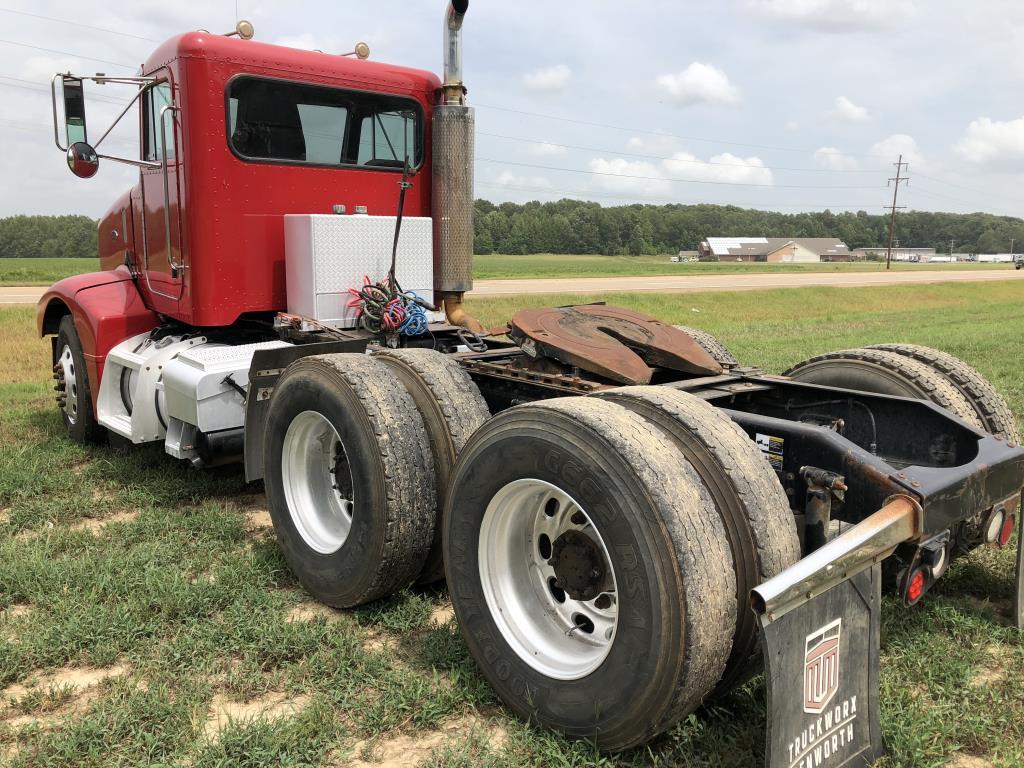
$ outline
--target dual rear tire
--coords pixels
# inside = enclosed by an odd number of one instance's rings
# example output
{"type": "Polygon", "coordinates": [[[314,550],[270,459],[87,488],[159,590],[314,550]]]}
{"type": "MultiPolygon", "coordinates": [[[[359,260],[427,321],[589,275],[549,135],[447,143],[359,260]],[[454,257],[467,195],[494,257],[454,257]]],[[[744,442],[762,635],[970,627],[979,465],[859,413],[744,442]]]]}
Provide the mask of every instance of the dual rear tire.
{"type": "Polygon", "coordinates": [[[289,366],[275,388],[264,430],[265,484],[271,516],[283,554],[302,585],[317,599],[336,608],[351,607],[382,598],[416,581],[433,582],[443,575],[438,522],[456,453],[489,415],[480,392],[454,360],[430,350],[392,350],[372,356],[340,354],[305,357],[289,366]]]}
{"type": "Polygon", "coordinates": [[[603,398],[567,398],[514,407],[493,418],[472,437],[455,467],[445,520],[444,541],[446,570],[452,603],[472,655],[501,698],[521,716],[614,751],[644,743],[694,710],[728,677],[734,681],[747,670],[756,640],[744,589],[764,574],[772,575],[798,558],[795,524],[772,472],[755,447],[728,419],[691,396],[654,387],[616,389],[603,398]],[[770,508],[771,514],[762,522],[754,519],[770,508]],[[725,427],[721,441],[712,436],[725,427]]]}

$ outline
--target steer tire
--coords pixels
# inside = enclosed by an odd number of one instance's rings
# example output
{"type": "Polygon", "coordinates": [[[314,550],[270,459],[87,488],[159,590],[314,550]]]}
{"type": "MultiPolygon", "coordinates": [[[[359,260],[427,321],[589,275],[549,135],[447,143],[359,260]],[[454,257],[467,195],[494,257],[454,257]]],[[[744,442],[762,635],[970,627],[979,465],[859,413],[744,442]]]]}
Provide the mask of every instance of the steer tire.
{"type": "Polygon", "coordinates": [[[996,436],[1015,443],[1020,442],[1017,424],[1008,403],[989,381],[974,368],[958,358],[945,352],[920,345],[904,344],[871,344],[868,349],[879,349],[902,355],[922,363],[944,376],[968,400],[987,431],[996,436]]]}
{"type": "Polygon", "coordinates": [[[360,354],[332,354],[304,357],[287,367],[273,391],[264,431],[265,485],[270,513],[282,552],[301,584],[318,600],[333,607],[345,608],[360,605],[386,596],[412,583],[420,572],[433,540],[435,517],[433,461],[427,432],[413,398],[385,364],[360,354]],[[316,531],[337,531],[328,525],[317,527],[315,521],[327,519],[334,526],[339,518],[314,514],[329,508],[333,488],[340,497],[351,494],[350,525],[343,534],[315,536],[316,531]],[[301,431],[302,424],[312,424],[321,431],[301,431]],[[331,465],[331,471],[316,471],[322,466],[331,465]]]}
{"type": "MultiPolygon", "coordinates": [[[[502,700],[521,717],[593,742],[604,751],[617,751],[645,743],[696,709],[719,680],[729,655],[736,622],[735,573],[723,522],[700,489],[700,480],[668,438],[640,417],[615,403],[592,398],[572,397],[513,407],[492,418],[471,437],[456,464],[444,522],[445,567],[453,606],[469,651],[502,700]],[[545,536],[536,533],[547,517],[573,522],[601,540],[607,560],[569,560],[577,566],[547,580],[535,561],[546,561],[545,536]],[[586,576],[614,578],[616,623],[604,643],[573,615],[578,629],[563,630],[558,611],[578,611],[590,593],[580,590],[586,576]],[[555,588],[560,582],[565,588],[560,602],[555,588]]],[[[567,542],[570,531],[547,543],[552,554],[567,542]]]]}
{"type": "Polygon", "coordinates": [[[67,362],[74,377],[74,385],[63,391],[63,395],[67,398],[68,407],[59,409],[68,436],[74,441],[85,444],[101,442],[106,430],[98,424],[94,413],[90,382],[80,339],[72,315],[65,315],[60,322],[57,335],[55,376],[59,386],[67,386],[64,376],[57,371],[62,366],[62,359],[65,355],[69,358],[67,362]]]}
{"type": "Polygon", "coordinates": [[[948,410],[973,426],[984,427],[970,402],[947,378],[921,362],[894,352],[877,349],[850,349],[816,356],[804,361],[789,369],[783,374],[798,381],[869,392],[927,400],[948,410]]]}
{"type": "Polygon", "coordinates": [[[778,574],[800,559],[800,545],[794,516],[785,493],[775,473],[753,441],[737,424],[707,402],[685,392],[656,386],[637,386],[612,390],[599,396],[622,406],[642,417],[665,434],[699,476],[722,520],[736,567],[736,620],[732,653],[715,694],[727,692],[759,669],[761,664],[757,625],[749,604],[750,591],[764,581],[778,574]]]}
{"type": "Polygon", "coordinates": [[[417,582],[428,585],[444,578],[443,557],[441,539],[443,506],[456,458],[469,438],[491,415],[479,390],[465,369],[449,356],[436,351],[423,349],[382,350],[373,357],[387,366],[412,397],[423,419],[433,455],[436,485],[435,502],[437,524],[433,544],[417,582]]]}
{"type": "Polygon", "coordinates": [[[695,342],[717,361],[724,368],[733,368],[739,365],[738,361],[728,348],[714,336],[702,330],[682,325],[676,325],[675,328],[684,332],[691,336],[695,342]]]}

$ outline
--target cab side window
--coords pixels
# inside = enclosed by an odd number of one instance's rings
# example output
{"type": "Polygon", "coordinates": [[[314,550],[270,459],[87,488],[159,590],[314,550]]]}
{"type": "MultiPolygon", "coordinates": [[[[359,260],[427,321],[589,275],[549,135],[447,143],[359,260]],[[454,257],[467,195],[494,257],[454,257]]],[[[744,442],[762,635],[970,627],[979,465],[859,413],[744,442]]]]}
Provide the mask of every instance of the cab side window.
{"type": "Polygon", "coordinates": [[[162,115],[164,108],[170,106],[172,102],[171,87],[169,83],[164,82],[151,87],[142,97],[143,121],[143,160],[159,162],[163,160],[161,137],[162,131],[168,160],[173,160],[175,156],[174,125],[174,115],[162,115]]]}

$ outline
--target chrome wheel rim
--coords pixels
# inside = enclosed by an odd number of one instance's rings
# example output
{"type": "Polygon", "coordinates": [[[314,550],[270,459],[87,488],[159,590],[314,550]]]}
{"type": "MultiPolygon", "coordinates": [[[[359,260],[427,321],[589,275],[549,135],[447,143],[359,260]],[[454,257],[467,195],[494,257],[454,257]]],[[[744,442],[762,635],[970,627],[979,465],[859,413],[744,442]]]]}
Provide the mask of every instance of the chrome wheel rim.
{"type": "Polygon", "coordinates": [[[321,554],[332,554],[342,547],[350,532],[354,503],[352,477],[344,447],[334,426],[320,413],[313,411],[303,411],[293,419],[285,434],[282,451],[282,478],[285,497],[291,519],[302,539],[313,550],[321,554]]]}
{"type": "Polygon", "coordinates": [[[63,403],[61,408],[70,424],[75,424],[78,416],[77,387],[77,379],[73,355],[69,345],[65,344],[62,349],[59,359],[60,373],[63,386],[63,403]]]}
{"type": "Polygon", "coordinates": [[[481,524],[478,550],[479,570],[483,591],[490,613],[503,637],[521,659],[538,672],[555,679],[570,680],[582,678],[599,667],[611,651],[617,627],[618,603],[614,570],[603,539],[589,515],[568,493],[545,481],[526,478],[501,487],[488,504],[481,524]]]}

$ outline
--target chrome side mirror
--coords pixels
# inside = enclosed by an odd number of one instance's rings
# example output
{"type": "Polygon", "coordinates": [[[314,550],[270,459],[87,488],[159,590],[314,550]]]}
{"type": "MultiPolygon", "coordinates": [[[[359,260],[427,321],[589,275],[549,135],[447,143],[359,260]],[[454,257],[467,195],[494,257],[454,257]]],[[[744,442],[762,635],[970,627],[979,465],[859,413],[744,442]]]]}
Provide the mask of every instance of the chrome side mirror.
{"type": "Polygon", "coordinates": [[[71,144],[67,152],[67,162],[72,173],[81,178],[91,178],[98,171],[99,157],[94,148],[83,140],[71,144]]]}
{"type": "Polygon", "coordinates": [[[67,141],[69,147],[77,143],[83,143],[87,141],[87,136],[83,79],[66,75],[61,78],[67,141]]]}

